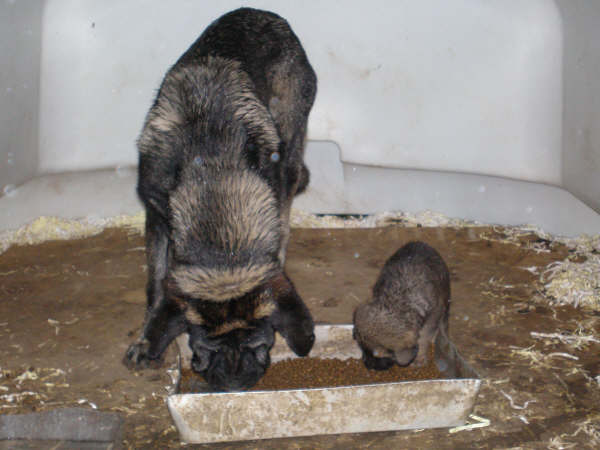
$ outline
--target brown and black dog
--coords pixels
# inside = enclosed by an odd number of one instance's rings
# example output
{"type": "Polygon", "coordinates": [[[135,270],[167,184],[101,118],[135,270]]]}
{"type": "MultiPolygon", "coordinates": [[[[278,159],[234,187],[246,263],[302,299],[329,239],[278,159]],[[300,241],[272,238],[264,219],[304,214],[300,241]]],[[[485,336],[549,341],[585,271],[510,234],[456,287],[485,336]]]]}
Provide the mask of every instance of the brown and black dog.
{"type": "Polygon", "coordinates": [[[316,76],[298,39],[284,19],[270,12],[244,8],[226,14],[212,23],[168,71],[147,117],[138,141],[139,155],[138,193],[146,209],[146,246],[148,270],[147,308],[142,336],[127,351],[123,362],[130,367],[144,367],[160,358],[169,343],[179,334],[188,331],[193,352],[192,366],[217,390],[237,390],[252,387],[269,367],[275,330],[282,335],[292,350],[301,356],[308,354],[314,341],[314,324],[311,315],[284,271],[285,254],[289,235],[289,216],[293,197],[306,187],[310,175],[303,161],[307,120],[316,94],[316,76]]]}

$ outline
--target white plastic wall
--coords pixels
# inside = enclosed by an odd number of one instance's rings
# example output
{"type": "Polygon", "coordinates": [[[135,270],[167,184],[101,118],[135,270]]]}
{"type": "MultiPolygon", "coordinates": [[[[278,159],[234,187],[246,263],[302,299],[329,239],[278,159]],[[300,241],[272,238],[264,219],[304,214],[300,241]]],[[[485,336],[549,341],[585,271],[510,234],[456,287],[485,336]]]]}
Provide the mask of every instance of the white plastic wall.
{"type": "Polygon", "coordinates": [[[562,162],[563,168],[562,185],[567,189],[596,210],[600,212],[600,28],[600,1],[559,0],[558,4],[563,18],[563,38],[564,42],[563,75],[565,81],[563,89],[564,103],[563,141],[562,162]]]}
{"type": "Polygon", "coordinates": [[[1,228],[11,227],[39,214],[53,214],[62,197],[72,207],[64,216],[126,212],[137,205],[134,194],[135,172],[121,171],[89,178],[80,171],[132,166],[137,162],[135,140],[164,72],[212,20],[227,11],[243,5],[273,10],[287,19],[301,40],[319,77],[317,100],[310,117],[307,156],[313,175],[310,189],[295,205],[314,212],[368,213],[389,209],[412,211],[431,209],[457,217],[508,224],[532,223],[560,233],[599,232],[600,218],[588,206],[600,210],[600,182],[596,176],[600,158],[600,3],[593,0],[429,0],[411,1],[389,0],[315,0],[300,2],[290,0],[234,1],[72,0],[22,1],[4,0],[0,5],[0,95],[0,186],[19,184],[37,175],[39,179],[0,200],[0,210],[6,211],[1,228]],[[92,203],[79,192],[97,192],[102,200],[92,203]],[[84,177],[53,175],[73,171],[84,177]]]}
{"type": "Polygon", "coordinates": [[[1,1],[0,11],[0,194],[34,177],[38,172],[38,159],[39,155],[38,140],[39,95],[42,1],[1,1]]]}
{"type": "MultiPolygon", "coordinates": [[[[275,11],[288,18],[303,43],[319,78],[319,92],[309,124],[309,139],[332,140],[340,145],[343,161],[384,166],[480,173],[561,184],[561,21],[553,3],[545,0],[513,1],[455,0],[445,3],[435,0],[408,2],[377,0],[367,3],[361,0],[301,2],[273,0],[247,3],[275,11]]],[[[154,2],[111,0],[51,0],[44,13],[41,98],[40,170],[51,172],[135,164],[133,142],[156,89],[167,68],[214,18],[239,5],[239,1],[186,1],[154,2]]]]}

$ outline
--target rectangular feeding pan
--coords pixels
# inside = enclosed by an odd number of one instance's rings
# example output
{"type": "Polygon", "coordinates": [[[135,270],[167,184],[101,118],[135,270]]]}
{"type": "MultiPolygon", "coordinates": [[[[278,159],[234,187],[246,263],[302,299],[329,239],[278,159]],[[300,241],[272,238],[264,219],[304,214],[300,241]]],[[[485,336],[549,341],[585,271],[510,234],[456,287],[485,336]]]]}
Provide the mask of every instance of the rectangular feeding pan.
{"type": "MultiPolygon", "coordinates": [[[[443,379],[393,382],[389,383],[320,388],[218,393],[202,391],[202,382],[194,386],[195,393],[177,393],[168,397],[168,407],[183,442],[200,443],[264,439],[284,437],[448,427],[463,425],[472,410],[481,382],[477,374],[460,356],[455,347],[441,332],[435,342],[434,359],[443,379]]],[[[316,340],[310,356],[316,358],[361,358],[361,352],[352,337],[352,325],[319,325],[315,327],[316,340]]],[[[181,390],[181,371],[190,369],[191,352],[187,344],[187,335],[177,338],[180,349],[180,372],[177,391],[181,390]]],[[[279,337],[271,352],[272,364],[285,359],[297,357],[287,348],[284,340],[279,337]]]]}

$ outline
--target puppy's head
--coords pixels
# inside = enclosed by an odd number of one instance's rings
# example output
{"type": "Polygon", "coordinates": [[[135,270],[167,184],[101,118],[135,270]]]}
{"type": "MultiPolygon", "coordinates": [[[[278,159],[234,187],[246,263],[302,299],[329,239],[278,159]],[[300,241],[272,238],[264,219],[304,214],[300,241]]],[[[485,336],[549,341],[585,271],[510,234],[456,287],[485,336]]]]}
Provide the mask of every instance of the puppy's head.
{"type": "Polygon", "coordinates": [[[418,351],[418,334],[414,327],[407,326],[407,323],[400,318],[396,317],[376,303],[361,304],[355,309],[353,320],[354,324],[353,335],[363,353],[362,359],[367,369],[382,370],[387,370],[395,364],[402,366],[407,366],[414,360],[418,351]]]}

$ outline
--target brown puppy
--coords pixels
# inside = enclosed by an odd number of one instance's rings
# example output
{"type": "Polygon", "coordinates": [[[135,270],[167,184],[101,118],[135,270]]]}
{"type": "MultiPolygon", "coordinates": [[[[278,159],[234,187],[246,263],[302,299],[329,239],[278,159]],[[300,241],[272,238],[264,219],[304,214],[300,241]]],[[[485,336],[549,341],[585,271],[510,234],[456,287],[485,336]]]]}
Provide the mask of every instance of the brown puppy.
{"type": "Polygon", "coordinates": [[[447,336],[448,330],[448,317],[450,297],[450,280],[448,268],[438,252],[427,244],[419,241],[408,243],[397,251],[385,264],[373,289],[373,301],[357,307],[354,313],[354,337],[363,351],[363,360],[368,369],[386,370],[396,363],[402,367],[412,363],[420,367],[427,363],[429,346],[435,338],[440,327],[447,336]]]}

